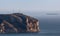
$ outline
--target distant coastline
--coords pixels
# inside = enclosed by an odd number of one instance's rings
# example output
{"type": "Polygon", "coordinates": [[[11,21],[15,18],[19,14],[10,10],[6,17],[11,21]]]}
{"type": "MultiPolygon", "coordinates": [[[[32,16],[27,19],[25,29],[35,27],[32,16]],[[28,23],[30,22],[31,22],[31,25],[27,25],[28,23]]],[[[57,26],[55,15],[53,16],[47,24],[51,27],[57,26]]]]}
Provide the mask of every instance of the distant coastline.
{"type": "Polygon", "coordinates": [[[46,15],[60,15],[57,13],[46,13],[46,15]]]}

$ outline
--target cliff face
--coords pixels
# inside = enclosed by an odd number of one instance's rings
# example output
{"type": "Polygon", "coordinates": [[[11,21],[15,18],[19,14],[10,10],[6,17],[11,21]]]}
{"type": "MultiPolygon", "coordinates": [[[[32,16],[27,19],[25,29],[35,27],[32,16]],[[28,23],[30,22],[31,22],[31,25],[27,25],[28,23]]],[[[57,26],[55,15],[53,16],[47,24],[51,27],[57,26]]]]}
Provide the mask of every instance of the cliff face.
{"type": "Polygon", "coordinates": [[[0,14],[0,33],[14,33],[27,32],[38,32],[39,30],[39,24],[38,20],[32,17],[19,13],[14,13],[12,14],[0,14]]]}

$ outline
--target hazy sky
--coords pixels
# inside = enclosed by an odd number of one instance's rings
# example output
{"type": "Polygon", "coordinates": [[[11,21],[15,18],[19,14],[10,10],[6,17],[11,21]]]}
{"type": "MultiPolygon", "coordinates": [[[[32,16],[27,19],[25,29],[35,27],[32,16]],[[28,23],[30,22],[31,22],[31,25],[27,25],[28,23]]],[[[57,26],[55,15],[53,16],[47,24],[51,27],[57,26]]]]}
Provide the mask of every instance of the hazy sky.
{"type": "Polygon", "coordinates": [[[12,9],[17,10],[21,10],[34,11],[60,11],[60,0],[0,0],[0,10],[14,10],[12,9]]]}

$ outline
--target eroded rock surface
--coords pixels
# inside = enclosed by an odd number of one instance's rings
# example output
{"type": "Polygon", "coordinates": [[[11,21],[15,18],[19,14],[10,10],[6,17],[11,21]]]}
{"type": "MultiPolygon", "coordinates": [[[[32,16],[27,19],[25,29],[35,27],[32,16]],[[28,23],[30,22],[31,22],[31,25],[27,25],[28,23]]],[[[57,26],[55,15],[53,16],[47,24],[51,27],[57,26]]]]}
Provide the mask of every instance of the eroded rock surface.
{"type": "Polygon", "coordinates": [[[32,17],[19,13],[14,13],[12,14],[0,14],[0,33],[14,33],[27,32],[38,32],[39,30],[39,21],[36,19],[32,17]]]}

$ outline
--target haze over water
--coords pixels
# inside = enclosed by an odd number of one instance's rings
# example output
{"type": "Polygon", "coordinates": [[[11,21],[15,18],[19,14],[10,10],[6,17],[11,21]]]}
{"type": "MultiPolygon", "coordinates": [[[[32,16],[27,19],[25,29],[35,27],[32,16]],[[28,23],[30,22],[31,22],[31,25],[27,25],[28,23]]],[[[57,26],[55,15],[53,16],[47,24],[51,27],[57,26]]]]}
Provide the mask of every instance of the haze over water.
{"type": "MultiPolygon", "coordinates": [[[[24,14],[37,18],[39,21],[39,26],[41,31],[37,33],[26,33],[14,34],[3,34],[5,35],[1,34],[0,35],[1,36],[9,36],[7,35],[12,36],[60,36],[60,14],[56,13],[58,12],[54,13],[55,12],[47,14],[47,12],[41,14],[40,12],[35,13],[33,12],[34,13],[30,12],[31,13],[25,12],[21,12],[24,14]],[[39,14],[38,15],[38,13],[39,13],[39,14]],[[57,14],[57,15],[56,16],[56,14],[57,14]]],[[[18,13],[20,13],[19,11],[18,13]]],[[[7,12],[7,14],[8,14],[8,13],[7,12]]]]}
{"type": "Polygon", "coordinates": [[[21,13],[34,17],[38,19],[40,23],[39,22],[40,25],[39,26],[41,31],[38,33],[26,33],[22,34],[24,33],[18,34],[0,34],[0,36],[60,36],[60,0],[0,0],[0,14],[4,14],[17,13],[21,13]]]}

